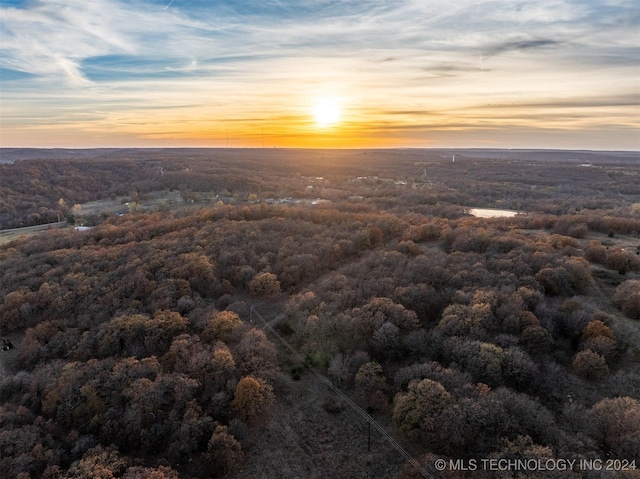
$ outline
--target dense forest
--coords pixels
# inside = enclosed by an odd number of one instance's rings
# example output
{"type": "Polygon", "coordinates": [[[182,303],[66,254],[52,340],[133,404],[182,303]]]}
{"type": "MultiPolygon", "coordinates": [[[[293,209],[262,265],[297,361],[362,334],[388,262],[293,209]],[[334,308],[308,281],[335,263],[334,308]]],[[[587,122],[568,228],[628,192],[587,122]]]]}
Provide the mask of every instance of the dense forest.
{"type": "Polygon", "coordinates": [[[0,245],[0,332],[7,350],[0,352],[0,469],[11,478],[347,478],[640,477],[640,158],[638,153],[486,150],[183,150],[3,150],[0,168],[0,224],[5,228],[67,222],[68,228],[42,228],[0,245]],[[436,459],[456,462],[485,459],[586,460],[612,464],[614,472],[597,467],[559,471],[438,470],[436,459]],[[510,209],[515,216],[475,217],[471,208],[510,209]],[[373,429],[357,408],[375,421],[373,429]],[[101,201],[102,209],[85,205],[101,201]]]}

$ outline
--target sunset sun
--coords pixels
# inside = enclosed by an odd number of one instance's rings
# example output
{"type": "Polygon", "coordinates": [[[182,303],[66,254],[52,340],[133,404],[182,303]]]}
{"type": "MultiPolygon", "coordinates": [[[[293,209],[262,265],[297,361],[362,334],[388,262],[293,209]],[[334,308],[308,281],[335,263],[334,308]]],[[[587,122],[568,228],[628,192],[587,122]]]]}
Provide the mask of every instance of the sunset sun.
{"type": "Polygon", "coordinates": [[[323,98],[318,100],[315,104],[312,111],[314,117],[317,125],[322,128],[332,126],[339,123],[341,115],[340,107],[336,100],[327,98],[323,98]]]}

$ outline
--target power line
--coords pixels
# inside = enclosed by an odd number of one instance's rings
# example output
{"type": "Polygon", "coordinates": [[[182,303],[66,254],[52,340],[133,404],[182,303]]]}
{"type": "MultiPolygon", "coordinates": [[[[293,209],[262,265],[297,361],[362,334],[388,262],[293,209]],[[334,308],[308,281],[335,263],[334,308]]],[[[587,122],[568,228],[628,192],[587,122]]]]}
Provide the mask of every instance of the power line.
{"type": "Polygon", "coordinates": [[[376,420],[353,401],[331,381],[315,369],[307,364],[301,354],[282,337],[262,316],[252,305],[250,309],[251,318],[255,314],[264,324],[294,356],[300,362],[308,369],[324,384],[343,400],[366,421],[375,428],[392,447],[397,451],[424,477],[428,479],[436,479],[431,474],[420,465],[386,430],[376,420]]]}

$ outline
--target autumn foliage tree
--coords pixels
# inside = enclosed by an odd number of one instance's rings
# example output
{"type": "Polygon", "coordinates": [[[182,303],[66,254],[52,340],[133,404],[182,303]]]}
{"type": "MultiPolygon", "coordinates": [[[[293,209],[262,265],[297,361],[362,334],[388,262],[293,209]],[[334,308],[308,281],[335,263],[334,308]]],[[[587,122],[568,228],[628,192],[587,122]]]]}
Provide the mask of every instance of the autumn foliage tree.
{"type": "Polygon", "coordinates": [[[599,380],[604,378],[609,373],[609,369],[606,362],[605,358],[601,355],[589,349],[587,349],[577,353],[572,360],[572,369],[576,375],[591,380],[599,380]]]}
{"type": "Polygon", "coordinates": [[[229,311],[223,311],[214,315],[208,322],[203,332],[203,338],[209,341],[220,340],[228,343],[234,339],[242,325],[242,321],[236,312],[229,311]]]}
{"type": "Polygon", "coordinates": [[[276,372],[276,363],[277,351],[274,345],[267,338],[263,330],[252,328],[245,333],[237,344],[233,346],[233,351],[238,368],[246,375],[261,377],[267,379],[272,377],[276,372]]]}
{"type": "Polygon", "coordinates": [[[617,287],[612,298],[615,305],[627,316],[633,319],[640,319],[640,280],[628,280],[617,287]]]}
{"type": "Polygon", "coordinates": [[[213,428],[213,419],[204,413],[202,409],[195,400],[191,400],[187,405],[184,413],[178,426],[174,429],[168,442],[167,455],[174,463],[183,463],[188,461],[192,455],[194,455],[201,450],[211,436],[213,428]]]}
{"type": "Polygon", "coordinates": [[[231,404],[231,408],[235,416],[246,422],[255,424],[264,420],[275,400],[272,387],[263,379],[250,376],[245,376],[239,381],[235,391],[234,398],[231,404]]]}
{"type": "Polygon", "coordinates": [[[210,465],[212,474],[216,477],[222,477],[235,472],[240,466],[244,457],[240,443],[235,439],[226,426],[217,425],[208,443],[206,457],[207,461],[210,465]]]}
{"type": "Polygon", "coordinates": [[[249,286],[251,293],[257,296],[269,298],[277,295],[281,293],[280,283],[276,275],[268,272],[256,274],[250,283],[249,286]]]}
{"type": "Polygon", "coordinates": [[[68,477],[83,479],[110,479],[123,475],[128,468],[129,461],[121,455],[115,446],[104,447],[99,445],[86,452],[80,460],[74,462],[70,467],[68,473],[68,477]]]}
{"type": "Polygon", "coordinates": [[[442,426],[445,415],[454,403],[454,398],[439,382],[428,379],[410,381],[407,391],[398,393],[394,399],[393,412],[393,419],[402,433],[412,440],[416,440],[430,447],[441,447],[437,445],[443,438],[442,426]]]}
{"type": "Polygon", "coordinates": [[[353,321],[358,332],[365,338],[371,338],[382,326],[386,321],[396,326],[400,332],[408,332],[417,328],[419,324],[416,313],[386,297],[374,297],[361,307],[355,308],[352,311],[353,321]]]}
{"type": "Polygon", "coordinates": [[[588,323],[583,332],[581,337],[580,346],[583,349],[588,349],[601,355],[606,359],[610,359],[616,351],[617,343],[615,335],[611,328],[606,325],[600,320],[593,320],[588,323]]]}
{"type": "Polygon", "coordinates": [[[156,468],[136,466],[127,469],[125,473],[122,477],[122,479],[179,479],[180,477],[177,471],[168,466],[160,466],[156,468]]]}
{"type": "Polygon", "coordinates": [[[640,457],[640,401],[629,396],[603,399],[593,406],[592,411],[594,420],[591,426],[591,435],[610,451],[618,458],[625,459],[640,457]]]}
{"type": "Polygon", "coordinates": [[[151,320],[147,321],[145,325],[145,334],[144,343],[147,354],[160,356],[168,350],[174,337],[186,332],[189,321],[177,312],[171,311],[157,311],[151,320]]]}
{"type": "Polygon", "coordinates": [[[360,403],[366,405],[367,409],[372,410],[385,411],[388,406],[388,400],[386,396],[388,388],[383,370],[380,364],[376,362],[368,362],[360,367],[355,377],[355,384],[356,396],[360,403]]]}

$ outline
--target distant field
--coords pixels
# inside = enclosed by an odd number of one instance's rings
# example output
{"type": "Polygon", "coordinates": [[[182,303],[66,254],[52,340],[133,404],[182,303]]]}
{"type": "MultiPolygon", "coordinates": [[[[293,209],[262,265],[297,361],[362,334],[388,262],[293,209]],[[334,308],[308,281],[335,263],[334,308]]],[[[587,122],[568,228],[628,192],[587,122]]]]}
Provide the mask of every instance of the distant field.
{"type": "MultiPolygon", "coordinates": [[[[80,216],[85,216],[103,213],[124,213],[130,211],[134,208],[129,198],[125,197],[119,197],[114,199],[104,199],[81,204],[80,216]]],[[[141,210],[151,210],[158,209],[162,204],[169,208],[182,204],[182,199],[179,191],[174,191],[164,190],[147,194],[144,200],[140,200],[135,207],[141,210]]]]}
{"type": "Polygon", "coordinates": [[[616,235],[613,237],[609,237],[605,234],[596,232],[590,232],[587,236],[587,240],[596,240],[601,242],[605,247],[618,247],[635,251],[640,247],[640,238],[636,235],[616,235]]]}
{"type": "Polygon", "coordinates": [[[103,213],[103,212],[114,213],[121,210],[126,211],[128,206],[121,202],[121,198],[116,199],[106,199],[88,202],[80,205],[81,209],[80,210],[79,216],[84,216],[103,213]]]}
{"type": "Polygon", "coordinates": [[[72,227],[66,222],[60,222],[56,223],[52,223],[43,225],[30,226],[28,227],[0,230],[0,245],[4,244],[17,239],[23,236],[30,236],[44,232],[51,228],[65,228],[72,227]]]}
{"type": "MultiPolygon", "coordinates": [[[[146,199],[142,200],[135,205],[129,201],[129,198],[123,197],[94,201],[81,204],[80,209],[79,217],[95,215],[103,213],[126,213],[134,210],[139,211],[151,211],[163,208],[173,208],[183,204],[179,191],[172,191],[166,190],[153,193],[145,196],[146,199]]],[[[25,227],[0,230],[0,245],[4,244],[17,239],[23,236],[30,236],[45,232],[51,228],[68,228],[72,226],[66,221],[25,227]]]]}

